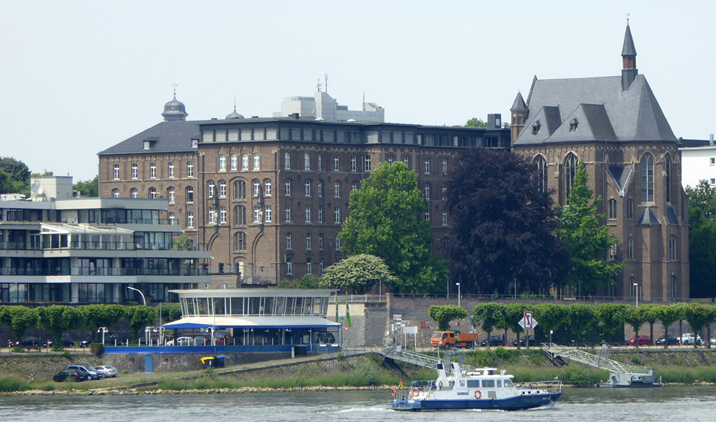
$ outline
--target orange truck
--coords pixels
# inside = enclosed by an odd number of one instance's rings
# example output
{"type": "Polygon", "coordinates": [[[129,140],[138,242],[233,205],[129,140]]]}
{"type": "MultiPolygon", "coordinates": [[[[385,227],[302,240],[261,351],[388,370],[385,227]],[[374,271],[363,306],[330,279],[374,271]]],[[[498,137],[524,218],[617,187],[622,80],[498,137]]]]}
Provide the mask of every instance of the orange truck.
{"type": "Polygon", "coordinates": [[[478,334],[461,333],[458,331],[435,331],[431,338],[431,343],[433,347],[442,347],[440,348],[452,347],[465,348],[477,345],[478,339],[478,334]]]}

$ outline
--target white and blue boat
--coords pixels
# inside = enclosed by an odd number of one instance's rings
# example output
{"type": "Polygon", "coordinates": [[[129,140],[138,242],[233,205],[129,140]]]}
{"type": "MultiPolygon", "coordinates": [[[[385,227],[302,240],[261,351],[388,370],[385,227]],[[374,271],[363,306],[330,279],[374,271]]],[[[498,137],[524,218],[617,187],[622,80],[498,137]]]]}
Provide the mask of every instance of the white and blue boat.
{"type": "Polygon", "coordinates": [[[463,370],[457,362],[452,362],[452,372],[449,376],[442,361],[437,364],[438,379],[434,381],[414,382],[409,389],[392,389],[392,409],[399,411],[424,411],[477,409],[492,410],[520,410],[552,405],[557,402],[562,392],[562,383],[558,380],[530,383],[517,387],[513,382],[513,375],[507,375],[503,369],[497,375],[497,369],[485,368],[470,372],[463,370]]]}

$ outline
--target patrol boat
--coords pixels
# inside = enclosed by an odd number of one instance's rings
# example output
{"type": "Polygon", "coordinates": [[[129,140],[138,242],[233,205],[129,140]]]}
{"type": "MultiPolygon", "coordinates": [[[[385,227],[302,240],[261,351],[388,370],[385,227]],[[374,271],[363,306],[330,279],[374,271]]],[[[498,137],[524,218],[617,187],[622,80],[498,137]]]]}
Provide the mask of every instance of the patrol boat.
{"type": "Polygon", "coordinates": [[[477,409],[494,410],[521,410],[554,404],[561,396],[562,384],[559,380],[530,383],[517,387],[513,383],[513,375],[507,375],[503,369],[497,374],[496,368],[485,368],[470,372],[464,371],[457,362],[452,362],[452,374],[448,375],[443,362],[439,361],[437,365],[438,378],[434,381],[414,382],[409,389],[392,389],[392,409],[399,411],[427,411],[477,409]]]}

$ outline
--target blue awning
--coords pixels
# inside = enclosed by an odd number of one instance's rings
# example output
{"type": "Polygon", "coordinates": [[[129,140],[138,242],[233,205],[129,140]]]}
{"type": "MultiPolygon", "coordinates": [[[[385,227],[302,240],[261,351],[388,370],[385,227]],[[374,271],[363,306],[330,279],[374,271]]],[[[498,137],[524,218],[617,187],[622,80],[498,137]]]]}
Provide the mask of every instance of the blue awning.
{"type": "Polygon", "coordinates": [[[305,329],[328,328],[335,328],[340,327],[340,324],[320,317],[208,317],[188,317],[169,323],[163,325],[163,329],[190,329],[213,328],[218,329],[233,328],[244,329],[242,328],[279,329],[305,329]]]}

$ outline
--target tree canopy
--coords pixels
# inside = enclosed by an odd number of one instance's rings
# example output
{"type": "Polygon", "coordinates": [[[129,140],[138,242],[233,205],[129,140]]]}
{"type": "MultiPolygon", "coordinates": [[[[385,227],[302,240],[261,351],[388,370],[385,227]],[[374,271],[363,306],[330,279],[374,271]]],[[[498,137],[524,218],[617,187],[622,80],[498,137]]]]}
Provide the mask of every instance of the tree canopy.
{"type": "Polygon", "coordinates": [[[282,280],[278,282],[277,288],[282,289],[316,289],[320,287],[320,276],[306,274],[301,277],[296,279],[286,280],[282,280]]]}
{"type": "Polygon", "coordinates": [[[82,195],[86,197],[95,197],[99,196],[98,191],[98,176],[95,176],[95,178],[91,180],[83,181],[79,181],[73,185],[73,189],[82,192],[82,195]]]}
{"type": "Polygon", "coordinates": [[[349,203],[351,213],[342,226],[342,232],[337,236],[342,242],[342,252],[348,255],[369,254],[382,258],[396,277],[395,285],[407,293],[428,293],[445,284],[447,277],[447,270],[441,258],[432,256],[432,235],[429,222],[424,217],[427,207],[425,199],[417,187],[416,174],[402,162],[389,163],[385,162],[380,164],[362,184],[361,188],[351,192],[349,203]]]}
{"type": "Polygon", "coordinates": [[[0,194],[11,193],[19,193],[29,195],[29,183],[31,173],[27,165],[23,162],[10,157],[0,157],[0,194]]]}
{"type": "Polygon", "coordinates": [[[459,166],[450,174],[447,186],[447,208],[449,212],[451,229],[445,247],[453,280],[461,283],[465,292],[478,293],[506,292],[511,290],[511,285],[516,281],[521,292],[544,292],[564,277],[569,265],[569,256],[555,234],[558,222],[552,199],[548,192],[541,192],[538,188],[533,165],[520,156],[507,151],[484,149],[469,149],[462,152],[459,166]]]}
{"type": "Polygon", "coordinates": [[[695,188],[687,187],[686,192],[689,199],[689,249],[690,293],[691,297],[716,297],[716,251],[713,247],[716,242],[716,188],[712,187],[706,180],[701,180],[695,188]]]}
{"type": "Polygon", "coordinates": [[[599,220],[605,216],[597,213],[597,204],[602,201],[600,196],[593,201],[593,190],[587,186],[588,176],[584,163],[580,161],[568,199],[568,205],[560,208],[560,219],[561,225],[558,231],[571,257],[571,271],[567,274],[566,284],[579,288],[583,292],[593,293],[612,282],[612,277],[620,272],[624,266],[623,262],[618,262],[604,259],[611,246],[617,242],[616,237],[609,233],[609,227],[601,224],[599,220]]]}
{"type": "Polygon", "coordinates": [[[438,330],[445,331],[450,329],[450,322],[457,319],[462,319],[467,317],[467,312],[464,308],[454,305],[434,305],[429,307],[429,317],[439,324],[438,330]]]}
{"type": "Polygon", "coordinates": [[[325,269],[320,281],[320,286],[324,288],[341,288],[343,289],[352,288],[356,294],[363,294],[380,281],[385,284],[389,285],[394,284],[396,280],[388,267],[382,259],[373,255],[363,254],[360,254],[351,256],[336,263],[325,269]]]}
{"type": "Polygon", "coordinates": [[[480,119],[473,117],[466,122],[465,127],[480,128],[487,127],[487,122],[483,121],[484,120],[480,119]]]}

